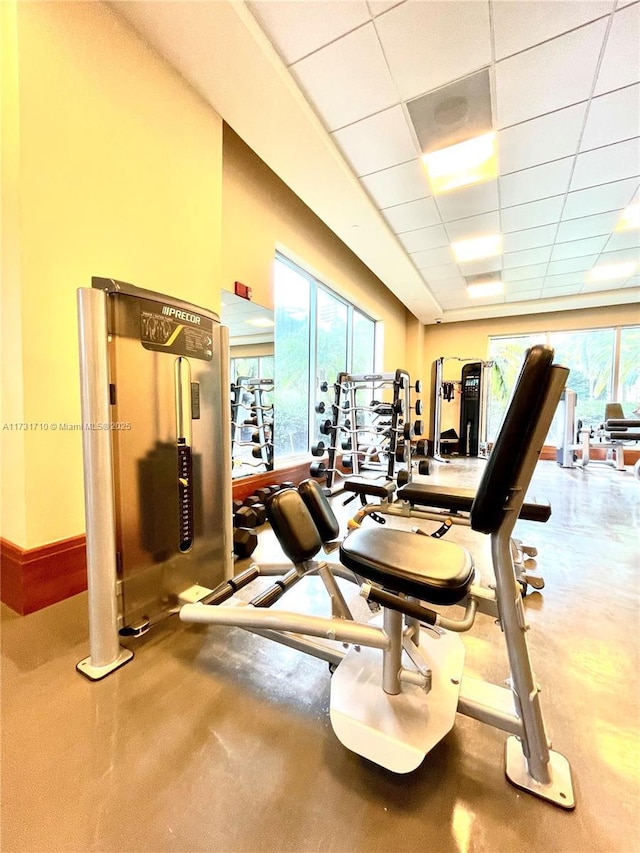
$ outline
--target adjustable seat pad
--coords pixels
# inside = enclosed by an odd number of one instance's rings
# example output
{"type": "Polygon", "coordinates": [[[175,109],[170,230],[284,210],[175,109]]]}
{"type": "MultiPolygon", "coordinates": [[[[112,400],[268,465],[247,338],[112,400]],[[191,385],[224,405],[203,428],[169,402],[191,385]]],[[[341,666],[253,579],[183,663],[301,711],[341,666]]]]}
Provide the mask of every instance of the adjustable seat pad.
{"type": "Polygon", "coordinates": [[[351,532],[342,543],[340,550],[340,559],[344,566],[391,591],[413,596],[421,600],[437,604],[454,604],[464,598],[473,579],[474,569],[473,559],[468,551],[459,545],[401,530],[373,528],[360,528],[351,532]]]}

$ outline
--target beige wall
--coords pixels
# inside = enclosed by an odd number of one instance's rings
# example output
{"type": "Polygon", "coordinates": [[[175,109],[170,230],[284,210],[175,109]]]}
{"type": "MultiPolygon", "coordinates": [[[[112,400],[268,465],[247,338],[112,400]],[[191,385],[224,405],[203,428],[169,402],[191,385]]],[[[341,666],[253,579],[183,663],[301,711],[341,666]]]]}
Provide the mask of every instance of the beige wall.
{"type": "Polygon", "coordinates": [[[239,281],[252,288],[254,302],[273,308],[273,260],[277,249],[315,274],[325,283],[357,305],[375,319],[384,321],[383,371],[403,367],[406,354],[405,322],[406,309],[365,266],[244,143],[229,127],[225,124],[223,150],[222,287],[232,291],[234,282],[239,281]]]}
{"type": "MultiPolygon", "coordinates": [[[[222,128],[220,118],[104,4],[92,2],[13,2],[1,3],[17,10],[17,77],[13,75],[10,103],[19,104],[19,126],[11,138],[19,138],[19,208],[16,212],[17,192],[10,194],[13,241],[19,225],[20,270],[10,270],[7,318],[17,326],[10,341],[3,336],[3,363],[13,365],[7,391],[12,408],[5,414],[19,414],[19,398],[24,397],[22,420],[36,424],[78,423],[80,418],[76,318],[76,287],[90,285],[91,275],[115,277],[219,310],[222,128]]],[[[13,491],[12,470],[3,466],[3,536],[21,547],[32,547],[84,532],[80,433],[37,429],[5,438],[2,448],[8,459],[21,459],[25,489],[11,504],[5,499],[13,491]]]]}
{"type": "MultiPolygon", "coordinates": [[[[424,396],[426,425],[431,407],[432,388],[430,388],[432,363],[439,357],[456,356],[463,358],[487,359],[490,336],[542,333],[550,331],[585,329],[634,325],[640,323],[640,310],[637,305],[628,304],[609,307],[560,312],[443,324],[426,327],[425,332],[423,369],[422,374],[427,391],[424,396]]],[[[457,401],[443,405],[442,430],[452,427],[458,431],[459,419],[459,405],[457,401]]],[[[453,361],[444,365],[443,380],[460,379],[462,365],[453,361]]]]}

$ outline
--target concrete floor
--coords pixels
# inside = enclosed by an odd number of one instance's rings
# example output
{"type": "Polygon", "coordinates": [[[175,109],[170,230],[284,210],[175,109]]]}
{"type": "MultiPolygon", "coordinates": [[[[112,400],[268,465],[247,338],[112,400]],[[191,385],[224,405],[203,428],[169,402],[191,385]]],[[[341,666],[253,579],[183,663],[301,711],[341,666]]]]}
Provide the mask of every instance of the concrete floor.
{"type": "MultiPolygon", "coordinates": [[[[333,735],[328,716],[330,677],[327,664],[241,631],[180,625],[172,619],[137,643],[135,660],[103,681],[92,684],[75,671],[75,663],[88,653],[87,600],[83,594],[24,618],[2,609],[2,851],[98,851],[256,853],[428,850],[440,853],[551,851],[629,853],[640,850],[638,739],[640,695],[638,684],[640,484],[631,475],[593,464],[585,471],[559,469],[553,462],[541,462],[536,471],[530,496],[551,499],[554,514],[546,525],[520,522],[515,532],[539,549],[546,590],[526,597],[531,651],[553,746],[570,760],[578,803],[574,813],[561,810],[509,786],[502,770],[505,734],[459,715],[454,730],[429,754],[420,768],[407,776],[394,775],[345,750],[333,735]]],[[[465,639],[468,668],[499,684],[508,675],[501,634],[489,618],[481,616],[465,639]]],[[[463,460],[437,466],[430,480],[467,485],[476,481],[483,462],[463,460]]],[[[469,546],[486,575],[488,566],[486,538],[457,527],[454,536],[469,546]]],[[[255,558],[272,559],[278,552],[271,530],[263,531],[255,558]]],[[[313,590],[306,596],[307,604],[322,611],[313,590]]],[[[355,504],[339,511],[345,519],[355,504]]]]}

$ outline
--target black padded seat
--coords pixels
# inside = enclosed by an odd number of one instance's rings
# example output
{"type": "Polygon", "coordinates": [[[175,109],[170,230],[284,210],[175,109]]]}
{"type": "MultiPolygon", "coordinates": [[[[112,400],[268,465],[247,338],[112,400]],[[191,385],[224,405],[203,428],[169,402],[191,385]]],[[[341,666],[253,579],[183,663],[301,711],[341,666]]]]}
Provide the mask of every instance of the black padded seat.
{"type": "Polygon", "coordinates": [[[343,565],[363,577],[381,585],[387,590],[412,596],[434,604],[454,604],[464,598],[473,579],[474,569],[473,559],[468,551],[459,545],[401,530],[373,528],[360,528],[351,532],[342,543],[340,550],[340,558],[343,565]]]}

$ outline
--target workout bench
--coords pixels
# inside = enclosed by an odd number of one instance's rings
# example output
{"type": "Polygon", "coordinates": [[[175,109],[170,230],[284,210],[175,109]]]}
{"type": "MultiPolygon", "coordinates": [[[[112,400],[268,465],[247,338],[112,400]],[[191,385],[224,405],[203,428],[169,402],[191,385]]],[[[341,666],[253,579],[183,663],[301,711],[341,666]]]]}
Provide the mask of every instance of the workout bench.
{"type": "Polygon", "coordinates": [[[406,773],[418,767],[430,749],[450,731],[458,712],[510,733],[506,746],[506,774],[513,784],[566,809],[575,807],[568,760],[550,749],[525,636],[528,629],[509,542],[540,452],[568,374],[568,369],[553,365],[553,349],[539,345],[528,351],[500,432],[469,511],[471,528],[490,536],[496,587],[483,588],[475,584],[473,556],[459,545],[383,527],[361,527],[350,532],[339,546],[340,565],[315,559],[324,545],[327,552],[338,534],[338,523],[319,485],[312,480],[273,495],[266,504],[269,518],[283,550],[294,566],[274,584],[247,603],[234,594],[262,573],[257,565],[219,587],[203,602],[183,605],[180,612],[182,621],[242,627],[329,661],[335,669],[331,683],[330,718],[336,736],[348,749],[395,772],[406,773]],[[510,672],[509,689],[463,675],[464,647],[458,633],[471,629],[478,612],[489,615],[499,623],[506,643],[510,672]],[[331,600],[331,618],[268,608],[294,585],[313,573],[321,577],[331,600]],[[363,624],[355,621],[338,579],[354,582],[377,615],[363,624]],[[456,604],[465,608],[462,619],[451,618],[448,608],[456,604]]]}

